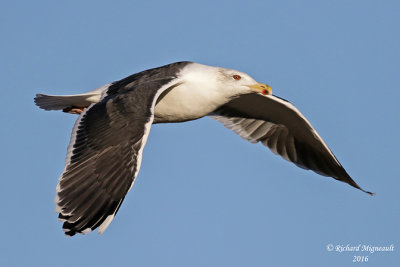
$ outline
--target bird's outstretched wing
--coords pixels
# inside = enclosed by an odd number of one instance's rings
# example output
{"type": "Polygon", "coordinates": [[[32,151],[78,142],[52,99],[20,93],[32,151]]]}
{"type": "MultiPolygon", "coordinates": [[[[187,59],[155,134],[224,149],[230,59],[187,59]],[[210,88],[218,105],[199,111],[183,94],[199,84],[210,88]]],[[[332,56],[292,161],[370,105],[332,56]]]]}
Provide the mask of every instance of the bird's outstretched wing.
{"type": "MultiPolygon", "coordinates": [[[[143,147],[144,147],[153,121],[155,103],[158,97],[163,91],[173,87],[171,79],[164,79],[150,81],[130,89],[128,84],[124,84],[124,91],[120,93],[107,95],[98,103],[92,105],[80,115],[75,124],[68,149],[65,169],[59,179],[59,183],[57,187],[56,210],[59,214],[59,219],[64,222],[63,227],[65,234],[71,236],[77,233],[87,233],[99,227],[98,232],[102,233],[112,221],[120,206],[125,196],[132,186],[140,167],[143,147]]],[[[111,90],[116,90],[119,88],[111,88],[119,85],[115,84],[110,86],[111,90]]]]}
{"type": "Polygon", "coordinates": [[[265,146],[269,147],[271,151],[278,155],[302,168],[312,170],[319,174],[332,177],[372,195],[373,193],[363,190],[348,174],[322,139],[304,116],[290,102],[275,96],[265,96],[260,94],[252,93],[250,94],[242,95],[219,108],[209,115],[214,119],[224,124],[224,126],[232,130],[243,138],[253,143],[261,142],[265,146]]]}

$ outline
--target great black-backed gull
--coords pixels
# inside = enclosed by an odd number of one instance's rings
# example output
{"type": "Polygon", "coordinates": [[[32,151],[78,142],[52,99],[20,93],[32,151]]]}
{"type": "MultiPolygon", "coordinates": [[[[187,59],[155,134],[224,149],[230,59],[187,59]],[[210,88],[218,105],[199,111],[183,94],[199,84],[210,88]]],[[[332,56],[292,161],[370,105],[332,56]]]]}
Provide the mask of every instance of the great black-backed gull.
{"type": "Polygon", "coordinates": [[[59,96],[37,94],[35,100],[38,106],[46,110],[62,110],[66,112],[80,114],[74,126],[66,158],[65,168],[59,180],[55,202],[66,235],[85,234],[97,228],[99,233],[104,232],[115,216],[125,196],[132,186],[140,168],[143,149],[153,123],[167,123],[188,121],[208,116],[220,122],[243,138],[253,143],[260,142],[278,155],[302,168],[312,170],[319,174],[332,177],[372,195],[373,193],[365,191],[358,186],[348,174],[322,139],[304,116],[290,102],[273,95],[270,86],[256,82],[252,77],[240,71],[188,62],[178,62],[164,66],[143,71],[84,94],[59,96]]]}

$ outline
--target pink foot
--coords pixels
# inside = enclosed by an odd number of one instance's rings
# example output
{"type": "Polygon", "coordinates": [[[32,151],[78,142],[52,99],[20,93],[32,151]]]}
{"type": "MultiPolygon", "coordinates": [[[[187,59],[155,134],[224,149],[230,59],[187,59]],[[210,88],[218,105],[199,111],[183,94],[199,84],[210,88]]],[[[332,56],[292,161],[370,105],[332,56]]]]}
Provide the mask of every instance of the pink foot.
{"type": "Polygon", "coordinates": [[[63,111],[64,112],[72,114],[80,114],[87,108],[85,107],[67,107],[69,108],[64,108],[63,111]]]}

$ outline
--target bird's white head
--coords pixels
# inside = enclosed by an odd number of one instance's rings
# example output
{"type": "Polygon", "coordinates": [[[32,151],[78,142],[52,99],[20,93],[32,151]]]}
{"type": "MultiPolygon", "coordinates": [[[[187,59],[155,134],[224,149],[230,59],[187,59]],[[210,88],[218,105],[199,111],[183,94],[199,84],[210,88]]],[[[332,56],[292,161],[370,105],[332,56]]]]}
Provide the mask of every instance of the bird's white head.
{"type": "Polygon", "coordinates": [[[245,73],[236,70],[223,68],[218,68],[220,73],[221,81],[224,86],[230,87],[231,90],[236,91],[240,94],[252,92],[256,92],[265,95],[271,95],[272,91],[271,87],[267,84],[259,83],[252,78],[252,77],[245,73]]]}
{"type": "Polygon", "coordinates": [[[205,90],[207,88],[212,88],[215,93],[219,92],[230,98],[235,96],[252,92],[256,92],[265,95],[272,95],[272,90],[269,85],[256,82],[252,77],[245,73],[236,70],[218,67],[214,67],[196,63],[192,63],[184,69],[182,73],[185,80],[197,85],[205,90]]]}

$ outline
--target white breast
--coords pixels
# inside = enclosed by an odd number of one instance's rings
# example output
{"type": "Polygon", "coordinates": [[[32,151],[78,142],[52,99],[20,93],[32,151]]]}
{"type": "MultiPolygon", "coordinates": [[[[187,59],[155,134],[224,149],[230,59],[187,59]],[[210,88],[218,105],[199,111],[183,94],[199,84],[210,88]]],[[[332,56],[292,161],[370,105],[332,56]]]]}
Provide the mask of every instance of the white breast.
{"type": "Polygon", "coordinates": [[[174,88],[159,100],[155,107],[155,123],[168,122],[179,122],[197,119],[205,116],[216,109],[219,106],[227,102],[226,98],[221,96],[214,90],[205,90],[205,88],[190,84],[183,84],[174,88]]]}
{"type": "Polygon", "coordinates": [[[216,74],[218,69],[214,67],[205,66],[200,64],[191,64],[180,73],[178,78],[180,85],[175,87],[165,95],[161,97],[155,108],[155,123],[168,122],[179,122],[197,119],[207,115],[221,105],[225,104],[229,99],[220,87],[220,82],[216,74]]]}

